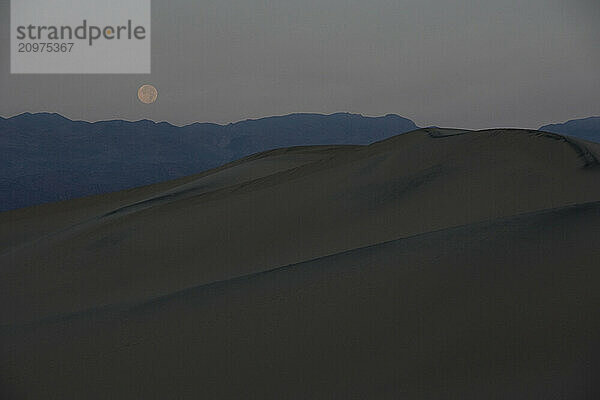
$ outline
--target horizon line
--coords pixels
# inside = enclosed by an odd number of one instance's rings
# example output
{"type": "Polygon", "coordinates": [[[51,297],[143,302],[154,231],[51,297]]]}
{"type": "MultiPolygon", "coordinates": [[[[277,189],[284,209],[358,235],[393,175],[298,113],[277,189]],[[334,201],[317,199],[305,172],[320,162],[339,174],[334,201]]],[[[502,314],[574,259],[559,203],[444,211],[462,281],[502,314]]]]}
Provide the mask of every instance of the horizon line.
{"type": "MultiPolygon", "coordinates": [[[[392,117],[398,117],[411,122],[419,129],[430,128],[464,129],[469,130],[506,129],[532,129],[518,126],[512,126],[492,127],[480,129],[467,128],[456,126],[445,126],[431,125],[419,126],[410,118],[394,113],[390,113],[379,115],[366,115],[361,113],[345,111],[339,111],[330,113],[310,112],[292,112],[285,114],[278,114],[259,117],[252,117],[231,122],[225,123],[198,121],[180,125],[164,120],[154,120],[149,118],[135,119],[127,119],[121,118],[92,120],[78,119],[73,119],[58,112],[50,111],[39,111],[37,112],[26,111],[8,116],[4,116],[0,115],[0,119],[5,120],[9,120],[24,116],[48,115],[57,116],[72,122],[77,122],[91,124],[113,122],[137,123],[148,122],[157,125],[167,125],[177,128],[183,128],[195,125],[211,125],[224,127],[245,122],[250,122],[276,118],[282,118],[300,115],[307,115],[327,117],[338,115],[347,115],[373,119],[392,117]]],[[[539,130],[544,127],[552,125],[561,125],[576,121],[581,121],[600,118],[600,116],[587,116],[579,118],[573,118],[565,121],[546,123],[534,130],[539,130]]]]}
{"type": "Polygon", "coordinates": [[[226,123],[199,121],[179,125],[165,120],[159,121],[148,118],[136,119],[127,119],[121,118],[92,120],[78,119],[73,119],[58,112],[48,111],[31,112],[30,110],[7,116],[0,115],[0,119],[9,120],[28,115],[34,116],[39,115],[48,115],[57,116],[72,122],[79,122],[91,124],[109,122],[125,122],[129,123],[150,122],[157,125],[162,124],[166,124],[174,127],[181,128],[199,124],[213,125],[225,127],[225,126],[237,124],[242,122],[257,121],[274,118],[281,118],[298,115],[304,115],[323,116],[325,117],[339,115],[348,115],[374,119],[390,117],[398,117],[414,123],[418,127],[412,119],[393,113],[388,113],[384,115],[366,115],[359,113],[345,111],[341,111],[330,113],[308,112],[293,112],[285,114],[280,114],[248,118],[226,123]]]}

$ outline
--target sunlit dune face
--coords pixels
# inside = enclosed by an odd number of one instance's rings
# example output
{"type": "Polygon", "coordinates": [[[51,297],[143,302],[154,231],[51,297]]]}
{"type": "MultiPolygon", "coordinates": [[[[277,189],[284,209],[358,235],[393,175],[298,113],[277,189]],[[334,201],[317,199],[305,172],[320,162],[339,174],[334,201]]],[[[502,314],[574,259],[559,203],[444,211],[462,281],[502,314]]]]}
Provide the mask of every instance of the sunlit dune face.
{"type": "Polygon", "coordinates": [[[158,94],[157,90],[154,86],[147,84],[145,84],[138,89],[138,98],[141,102],[145,104],[149,104],[153,103],[157,100],[158,94]]]}

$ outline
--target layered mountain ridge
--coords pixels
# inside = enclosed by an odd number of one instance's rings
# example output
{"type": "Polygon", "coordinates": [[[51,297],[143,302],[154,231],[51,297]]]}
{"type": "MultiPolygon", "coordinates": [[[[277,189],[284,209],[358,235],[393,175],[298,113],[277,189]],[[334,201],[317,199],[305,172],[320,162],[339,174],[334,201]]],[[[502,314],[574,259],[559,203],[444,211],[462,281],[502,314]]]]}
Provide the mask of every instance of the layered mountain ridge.
{"type": "Polygon", "coordinates": [[[0,119],[0,211],[120,190],[173,179],[204,171],[251,154],[276,148],[300,145],[353,144],[367,144],[418,128],[413,122],[400,116],[366,117],[357,114],[341,113],[329,115],[315,114],[298,114],[243,121],[226,125],[199,123],[178,127],[165,122],[157,123],[146,120],[131,122],[119,120],[94,122],[72,121],[58,114],[44,113],[34,114],[27,113],[6,119],[0,119]]]}

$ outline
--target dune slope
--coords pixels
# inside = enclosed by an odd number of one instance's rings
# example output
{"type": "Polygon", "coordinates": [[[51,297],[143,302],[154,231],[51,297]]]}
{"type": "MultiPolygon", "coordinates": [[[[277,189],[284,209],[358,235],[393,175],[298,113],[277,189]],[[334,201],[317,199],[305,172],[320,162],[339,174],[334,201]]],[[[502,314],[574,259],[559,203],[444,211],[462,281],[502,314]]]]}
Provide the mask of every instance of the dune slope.
{"type": "Polygon", "coordinates": [[[600,355],[594,338],[598,336],[600,299],[595,290],[600,282],[600,174],[597,145],[557,135],[523,130],[468,131],[423,129],[368,146],[333,146],[290,148],[258,154],[197,176],[132,190],[0,214],[0,341],[1,345],[0,386],[10,398],[37,398],[49,393],[64,398],[236,398],[242,394],[257,398],[398,398],[553,398],[558,393],[584,399],[596,390],[591,375],[600,355]]]}

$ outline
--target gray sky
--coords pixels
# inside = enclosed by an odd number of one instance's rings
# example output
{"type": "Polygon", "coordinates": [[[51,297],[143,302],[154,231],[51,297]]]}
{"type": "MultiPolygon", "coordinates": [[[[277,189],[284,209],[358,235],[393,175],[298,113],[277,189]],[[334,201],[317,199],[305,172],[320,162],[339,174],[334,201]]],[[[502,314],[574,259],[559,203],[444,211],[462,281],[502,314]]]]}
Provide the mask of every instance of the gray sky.
{"type": "Polygon", "coordinates": [[[189,0],[152,1],[152,75],[11,75],[9,57],[9,0],[0,0],[0,115],[6,117],[23,112],[52,111],[74,119],[94,120],[115,118],[165,120],[179,125],[198,121],[223,122],[295,112],[354,112],[369,115],[396,113],[414,120],[417,124],[473,128],[506,126],[536,128],[546,123],[600,114],[600,2],[594,0],[189,0]],[[144,105],[136,100],[137,87],[150,82],[159,89],[159,99],[154,105],[144,105]]]}

